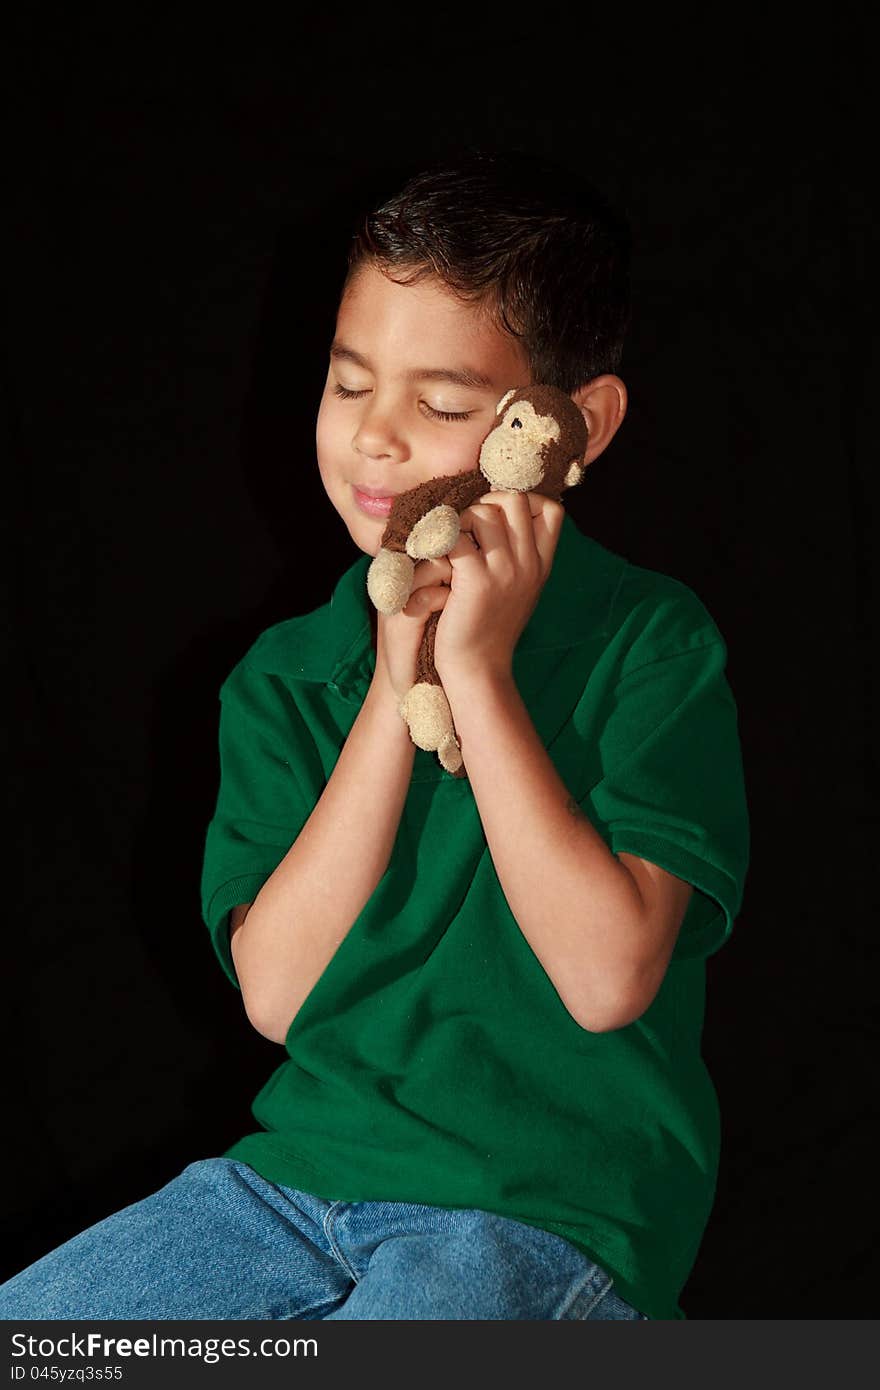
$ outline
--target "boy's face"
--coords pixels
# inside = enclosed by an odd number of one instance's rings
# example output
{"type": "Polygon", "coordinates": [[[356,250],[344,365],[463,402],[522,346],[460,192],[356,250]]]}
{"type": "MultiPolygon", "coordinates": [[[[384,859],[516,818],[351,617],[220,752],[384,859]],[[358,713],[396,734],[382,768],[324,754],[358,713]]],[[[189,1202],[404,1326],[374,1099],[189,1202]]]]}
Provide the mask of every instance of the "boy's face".
{"type": "Polygon", "coordinates": [[[411,286],[396,285],[370,265],[364,265],[347,287],[339,307],[327,378],[318,413],[316,439],[319,468],[324,488],[358,548],[372,557],[377,553],[393,497],[435,476],[450,475],[477,467],[481,443],[494,423],[496,403],[508,389],[531,384],[531,374],[523,352],[514,340],[493,325],[484,311],[460,302],[434,277],[411,286]],[[484,379],[470,384],[451,380],[448,374],[465,372],[484,379]]]}

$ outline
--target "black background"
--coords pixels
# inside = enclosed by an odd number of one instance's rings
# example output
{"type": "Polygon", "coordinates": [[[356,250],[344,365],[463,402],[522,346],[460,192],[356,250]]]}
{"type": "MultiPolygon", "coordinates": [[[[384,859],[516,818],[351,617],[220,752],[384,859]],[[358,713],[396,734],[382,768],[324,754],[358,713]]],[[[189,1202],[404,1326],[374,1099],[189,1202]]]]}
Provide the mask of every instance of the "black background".
{"type": "Polygon", "coordinates": [[[254,14],[248,31],[144,17],[109,29],[92,20],[32,22],[6,49],[14,128],[5,174],[14,237],[4,263],[11,310],[7,375],[10,455],[4,546],[11,582],[6,765],[12,812],[6,839],[5,1275],[255,1128],[249,1103],[283,1053],[252,1030],[211,949],[198,900],[203,838],[217,792],[217,689],[264,626],[321,604],[357,552],[319,487],[313,430],[351,220],[362,199],[395,189],[405,172],[461,145],[490,143],[542,152],[589,174],[632,220],[635,317],[622,370],[631,400],[624,428],[568,504],[579,525],[610,549],[687,582],[707,605],[729,645],[728,678],[737,700],[752,827],[752,861],[733,938],[709,963],[704,1053],[721,1100],[723,1150],[716,1205],[682,1303],[689,1318],[873,1317],[877,1271],[867,1130],[875,1081],[877,687],[874,466],[876,344],[867,36],[838,9],[816,39],[749,20],[640,19],[634,10],[574,27],[544,7],[518,26],[501,15],[330,15],[285,34],[254,14]],[[323,538],[319,555],[304,540],[303,516],[323,538]]]}

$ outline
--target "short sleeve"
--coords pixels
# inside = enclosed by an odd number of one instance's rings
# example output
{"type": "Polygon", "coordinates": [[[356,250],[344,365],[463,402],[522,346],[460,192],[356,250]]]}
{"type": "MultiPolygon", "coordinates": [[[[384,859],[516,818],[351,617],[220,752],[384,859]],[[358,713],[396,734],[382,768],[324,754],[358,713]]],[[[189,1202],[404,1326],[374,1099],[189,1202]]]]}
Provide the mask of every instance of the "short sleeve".
{"type": "Polygon", "coordinates": [[[590,791],[588,810],[615,854],[624,851],[641,857],[690,882],[695,888],[671,959],[710,956],[728,939],[742,901],[749,856],[750,833],[736,705],[725,675],[727,651],[718,629],[716,639],[640,665],[621,678],[614,688],[610,713],[599,734],[602,778],[590,791]]]}
{"type": "Polygon", "coordinates": [[[311,813],[312,805],[304,794],[295,768],[302,765],[311,737],[289,689],[279,677],[249,667],[245,658],[233,671],[220,690],[219,746],[220,780],[215,810],[206,830],[201,882],[202,915],[222,967],[233,984],[239,989],[229,942],[229,912],[236,903],[251,902],[288,851],[311,813]]]}

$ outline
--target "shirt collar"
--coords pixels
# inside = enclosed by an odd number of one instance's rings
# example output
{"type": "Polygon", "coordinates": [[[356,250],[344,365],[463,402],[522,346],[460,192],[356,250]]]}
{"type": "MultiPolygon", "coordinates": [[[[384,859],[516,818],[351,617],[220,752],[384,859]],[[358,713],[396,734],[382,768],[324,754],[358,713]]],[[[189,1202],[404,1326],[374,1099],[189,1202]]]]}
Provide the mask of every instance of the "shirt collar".
{"type": "MultiPolygon", "coordinates": [[[[564,650],[591,642],[606,633],[611,605],[627,562],[583,533],[566,511],[551,570],[532,615],[519,640],[514,656],[514,675],[520,692],[533,714],[552,698],[546,682],[564,650]]],[[[361,703],[375,667],[366,581],[370,557],[364,554],[340,577],[328,604],[297,620],[296,661],[286,673],[298,680],[322,682],[341,698],[361,703]]]]}

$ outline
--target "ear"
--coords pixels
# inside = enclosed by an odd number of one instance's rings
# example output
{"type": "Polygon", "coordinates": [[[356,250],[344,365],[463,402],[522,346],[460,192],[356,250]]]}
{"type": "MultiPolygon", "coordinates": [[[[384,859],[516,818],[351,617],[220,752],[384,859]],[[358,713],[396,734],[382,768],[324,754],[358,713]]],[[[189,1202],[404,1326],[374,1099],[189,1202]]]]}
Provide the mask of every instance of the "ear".
{"type": "Polygon", "coordinates": [[[515,393],[517,388],[512,388],[500,399],[496,406],[496,416],[500,416],[505,406],[515,393]]]}
{"type": "Polygon", "coordinates": [[[628,398],[626,386],[620,378],[612,374],[604,374],[593,379],[571,393],[571,398],[583,413],[587,426],[589,438],[583,461],[585,467],[601,454],[611,441],[622,423],[627,410],[628,398]]]}

